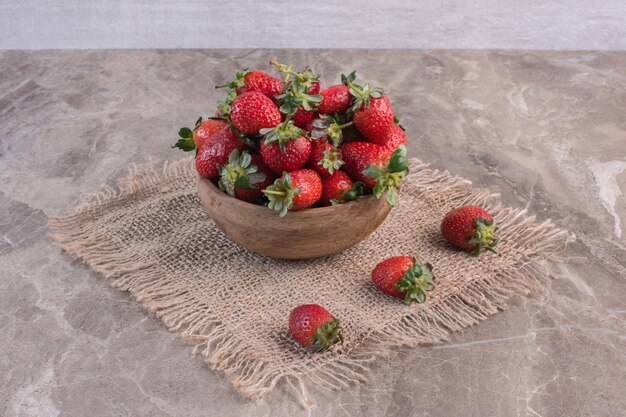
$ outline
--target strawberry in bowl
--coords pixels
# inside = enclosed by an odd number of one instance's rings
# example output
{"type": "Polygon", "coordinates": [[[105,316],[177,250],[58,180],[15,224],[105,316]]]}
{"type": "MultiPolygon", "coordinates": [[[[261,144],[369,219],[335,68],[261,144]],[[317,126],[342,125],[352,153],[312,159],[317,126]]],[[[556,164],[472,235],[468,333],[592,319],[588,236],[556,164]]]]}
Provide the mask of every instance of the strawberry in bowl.
{"type": "Polygon", "coordinates": [[[280,258],[312,258],[338,252],[357,243],[375,230],[398,201],[402,180],[407,175],[406,134],[399,124],[389,98],[382,89],[357,83],[356,72],[341,76],[341,83],[324,87],[320,84],[320,76],[307,66],[298,72],[293,66],[271,61],[281,75],[275,76],[258,69],[244,70],[237,73],[234,80],[218,87],[228,89],[226,98],[218,103],[215,116],[205,120],[199,119],[194,128],[182,128],[175,146],[185,151],[195,151],[199,193],[205,209],[218,226],[239,244],[259,253],[280,258]]]}

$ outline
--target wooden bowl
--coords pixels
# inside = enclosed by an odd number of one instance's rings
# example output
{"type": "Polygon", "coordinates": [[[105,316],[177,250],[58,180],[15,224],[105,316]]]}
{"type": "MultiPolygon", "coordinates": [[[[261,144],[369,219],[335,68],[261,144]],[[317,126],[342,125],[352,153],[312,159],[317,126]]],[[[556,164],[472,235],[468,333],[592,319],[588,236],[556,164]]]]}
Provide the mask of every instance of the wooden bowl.
{"type": "Polygon", "coordinates": [[[266,207],[245,202],[234,198],[221,191],[209,180],[199,176],[198,185],[198,192],[205,210],[223,232],[238,244],[250,250],[269,257],[287,259],[309,259],[337,253],[350,248],[371,234],[386,218],[392,208],[383,198],[377,200],[372,194],[355,201],[335,206],[306,209],[299,211],[291,211],[281,219],[277,212],[266,207]]]}

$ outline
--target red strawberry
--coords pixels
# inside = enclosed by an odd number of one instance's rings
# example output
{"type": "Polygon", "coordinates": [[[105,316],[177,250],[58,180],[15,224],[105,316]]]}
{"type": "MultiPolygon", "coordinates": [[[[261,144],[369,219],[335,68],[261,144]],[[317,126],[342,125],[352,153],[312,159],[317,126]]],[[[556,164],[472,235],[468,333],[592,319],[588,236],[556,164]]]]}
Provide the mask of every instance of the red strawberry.
{"type": "Polygon", "coordinates": [[[246,92],[254,91],[258,91],[272,99],[282,92],[284,85],[283,81],[266,73],[259,70],[253,70],[244,74],[242,78],[242,85],[236,88],[237,94],[240,95],[246,92]]]}
{"type": "Polygon", "coordinates": [[[378,289],[387,294],[399,298],[403,298],[405,303],[409,304],[414,300],[422,304],[426,299],[426,292],[431,291],[434,287],[434,282],[435,278],[432,274],[432,267],[429,263],[423,264],[417,259],[411,256],[395,256],[387,259],[379,263],[372,272],[371,277],[373,282],[378,289]]]}
{"type": "Polygon", "coordinates": [[[345,164],[343,169],[353,180],[362,182],[370,189],[374,188],[376,180],[364,174],[363,171],[371,165],[383,167],[388,161],[390,154],[382,147],[373,143],[363,142],[351,142],[345,144],[340,147],[345,164]]]}
{"type": "Polygon", "coordinates": [[[263,129],[264,139],[261,145],[261,154],[265,163],[276,173],[281,174],[286,171],[291,171],[304,167],[311,153],[311,143],[302,130],[296,127],[289,121],[282,123],[275,128],[270,130],[263,129]]]}
{"type": "Polygon", "coordinates": [[[393,152],[399,145],[407,143],[406,133],[404,131],[400,126],[394,123],[387,133],[381,136],[377,136],[376,138],[371,140],[372,143],[375,143],[385,147],[389,151],[393,152]]]}
{"type": "Polygon", "coordinates": [[[464,206],[451,211],[444,218],[441,224],[441,232],[445,239],[453,245],[463,249],[472,250],[473,256],[478,256],[483,249],[490,251],[495,253],[495,249],[497,242],[495,235],[495,223],[492,217],[487,211],[480,207],[476,206],[464,206]]]}
{"type": "Polygon", "coordinates": [[[204,143],[213,135],[219,131],[226,126],[228,126],[228,122],[224,119],[219,119],[211,118],[201,122],[199,126],[193,131],[193,136],[194,142],[197,148],[201,148],[204,143]]]}
{"type": "Polygon", "coordinates": [[[367,138],[373,142],[377,137],[384,136],[394,124],[394,113],[387,96],[382,96],[378,98],[371,97],[369,105],[365,103],[354,112],[353,121],[358,130],[367,138]]]}
{"type": "Polygon", "coordinates": [[[263,195],[261,191],[271,184],[276,179],[276,175],[265,165],[259,155],[251,155],[246,151],[240,152],[236,149],[230,153],[228,160],[228,164],[218,166],[220,175],[219,187],[230,195],[247,202],[254,202],[260,199],[263,195]]]}
{"type": "Polygon", "coordinates": [[[391,154],[384,148],[378,145],[366,142],[351,142],[341,147],[343,158],[345,163],[344,170],[355,180],[363,182],[379,200],[386,193],[386,201],[393,206],[397,204],[398,196],[397,191],[400,187],[401,181],[408,173],[408,163],[405,145],[401,145],[391,154]]]}
{"type": "Polygon", "coordinates": [[[224,165],[228,160],[229,156],[234,149],[242,150],[247,146],[239,137],[237,133],[232,131],[228,125],[209,138],[203,145],[196,157],[196,169],[201,176],[211,179],[215,179],[219,177],[218,165],[224,165]]]}
{"type": "Polygon", "coordinates": [[[228,87],[232,90],[235,90],[238,95],[252,91],[258,91],[272,99],[282,91],[284,86],[283,81],[264,72],[259,70],[243,70],[245,71],[238,72],[235,80],[229,83],[217,86],[215,87],[218,88],[228,87]]]}
{"type": "Polygon", "coordinates": [[[314,112],[305,110],[303,107],[298,107],[295,113],[291,119],[296,126],[300,128],[305,129],[309,123],[313,120],[314,112]]]}
{"type": "Polygon", "coordinates": [[[196,122],[193,130],[187,127],[181,128],[178,133],[180,138],[178,140],[172,147],[176,147],[185,151],[190,151],[198,149],[212,136],[224,127],[228,125],[228,123],[225,119],[217,118],[210,118],[203,121],[201,116],[196,122]]]}
{"type": "Polygon", "coordinates": [[[310,207],[318,201],[321,196],[322,190],[322,184],[320,176],[314,170],[306,169],[300,169],[288,173],[286,172],[271,185],[262,191],[269,199],[269,208],[279,211],[282,218],[286,214],[288,210],[298,210],[310,207]]]}
{"type": "MultiPolygon", "coordinates": [[[[302,169],[300,170],[292,171],[287,175],[291,175],[292,186],[300,189],[300,191],[293,199],[293,203],[292,210],[297,210],[309,207],[316,203],[320,199],[322,188],[321,179],[315,171],[307,169],[302,169]]],[[[286,178],[284,173],[282,178],[286,178]]]]}
{"type": "Polygon", "coordinates": [[[332,145],[325,143],[325,141],[318,139],[311,142],[312,146],[311,153],[307,165],[308,167],[317,171],[321,177],[332,175],[337,170],[341,168],[344,163],[342,159],[341,152],[338,148],[332,145]]]}
{"type": "Polygon", "coordinates": [[[373,141],[379,136],[385,135],[394,122],[394,113],[388,98],[381,89],[375,88],[371,88],[369,83],[362,87],[354,82],[356,78],[355,71],[347,76],[342,75],[342,83],[349,86],[351,95],[354,97],[351,109],[354,113],[353,120],[356,127],[366,138],[373,141]]]}
{"type": "MultiPolygon", "coordinates": [[[[302,107],[298,107],[295,113],[291,118],[294,124],[299,128],[306,129],[308,124],[312,121],[315,115],[315,111],[307,111],[302,107]]],[[[309,95],[315,95],[319,92],[320,84],[319,82],[313,82],[311,86],[308,88],[307,93],[309,95]]]]}
{"type": "Polygon", "coordinates": [[[321,91],[320,94],[324,97],[318,108],[318,113],[323,114],[345,113],[350,107],[352,96],[350,93],[350,87],[342,84],[340,85],[333,85],[321,91]]]}
{"type": "Polygon", "coordinates": [[[319,76],[307,67],[298,73],[293,69],[293,65],[288,66],[274,61],[270,63],[277,67],[282,73],[286,74],[285,82],[285,86],[281,94],[277,96],[280,112],[286,116],[289,116],[295,125],[300,128],[306,128],[308,124],[314,116],[317,107],[322,98],[318,95],[320,87],[319,76]]]}
{"type": "Polygon", "coordinates": [[[313,352],[319,352],[327,349],[332,345],[338,342],[343,342],[343,338],[338,320],[334,319],[332,315],[324,308],[316,304],[309,304],[305,305],[301,305],[292,310],[289,317],[289,328],[292,336],[301,346],[310,348],[313,352]]]}
{"type": "Polygon", "coordinates": [[[260,130],[266,128],[271,128],[281,123],[281,115],[277,107],[272,100],[260,92],[254,91],[242,94],[233,101],[230,111],[230,119],[234,126],[240,131],[245,134],[259,134],[260,130]]]}
{"type": "Polygon", "coordinates": [[[311,95],[315,95],[319,93],[320,91],[320,83],[316,81],[313,81],[307,91],[308,94],[311,95]]]}
{"type": "Polygon", "coordinates": [[[322,177],[322,194],[319,201],[321,205],[327,206],[332,204],[336,204],[354,200],[363,194],[362,184],[360,183],[354,184],[349,176],[344,171],[337,170],[331,176],[322,177]]]}

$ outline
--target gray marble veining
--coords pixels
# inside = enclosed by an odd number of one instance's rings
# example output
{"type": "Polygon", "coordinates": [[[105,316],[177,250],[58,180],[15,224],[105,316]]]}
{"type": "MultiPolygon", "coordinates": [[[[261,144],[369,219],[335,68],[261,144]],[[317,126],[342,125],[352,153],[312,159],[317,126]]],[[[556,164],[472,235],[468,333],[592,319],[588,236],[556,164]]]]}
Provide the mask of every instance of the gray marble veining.
{"type": "Polygon", "coordinates": [[[626,414],[626,62],[626,53],[399,50],[171,50],[125,51],[0,51],[0,333],[0,416],[454,416],[618,416],[626,414]],[[357,68],[362,77],[386,88],[409,134],[409,153],[474,181],[477,185],[498,187],[506,204],[525,207],[542,219],[549,218],[578,235],[568,252],[585,260],[553,265],[554,284],[533,298],[512,300],[509,309],[457,335],[446,345],[400,350],[398,357],[379,360],[370,375],[371,382],[339,393],[322,394],[315,409],[304,411],[283,390],[277,390],[258,403],[243,401],[220,375],[211,371],[153,317],[145,313],[126,293],[120,293],[88,268],[64,255],[46,237],[46,215],[62,213],[102,183],[112,184],[130,163],[157,159],[176,159],[182,155],[169,149],[178,127],[212,112],[219,95],[210,86],[227,79],[239,67],[266,66],[270,58],[314,66],[328,83],[336,81],[339,73],[357,68]]]}

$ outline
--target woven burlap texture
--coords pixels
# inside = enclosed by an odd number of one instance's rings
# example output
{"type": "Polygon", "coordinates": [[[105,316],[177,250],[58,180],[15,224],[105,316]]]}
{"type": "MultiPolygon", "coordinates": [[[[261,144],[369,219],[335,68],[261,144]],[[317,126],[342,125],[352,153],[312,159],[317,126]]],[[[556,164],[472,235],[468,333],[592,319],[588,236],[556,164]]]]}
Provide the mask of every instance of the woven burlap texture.
{"type": "Polygon", "coordinates": [[[341,389],[365,380],[370,363],[398,346],[442,343],[452,331],[471,326],[504,308],[510,296],[527,294],[540,288],[547,277],[544,260],[556,255],[573,237],[548,221],[539,224],[523,210],[502,207],[497,194],[490,190],[472,188],[469,181],[430,168],[416,159],[411,160],[411,172],[402,185],[400,204],[368,239],[341,254],[309,261],[283,261],[263,257],[239,247],[225,236],[205,214],[196,191],[197,178],[193,161],[185,159],[154,170],[153,165],[135,166],[116,188],[105,186],[101,191],[85,199],[70,215],[49,218],[50,235],[72,256],[81,259],[94,270],[103,274],[115,287],[129,292],[148,310],[154,313],[172,331],[177,331],[213,369],[223,372],[242,397],[259,398],[281,385],[292,390],[304,406],[312,404],[314,389],[341,389]],[[425,304],[407,305],[376,290],[370,280],[370,272],[379,261],[394,255],[413,255],[433,265],[438,284],[425,304]],[[441,219],[452,208],[467,204],[479,204],[492,213],[498,224],[499,255],[487,253],[477,258],[447,246],[438,231],[441,219]],[[295,343],[288,333],[288,315],[295,306],[313,302],[325,306],[343,325],[345,342],[323,353],[312,354],[295,343]]]}

